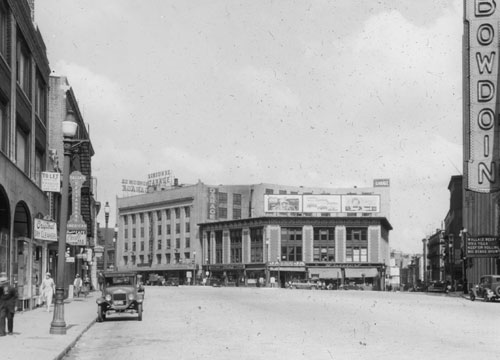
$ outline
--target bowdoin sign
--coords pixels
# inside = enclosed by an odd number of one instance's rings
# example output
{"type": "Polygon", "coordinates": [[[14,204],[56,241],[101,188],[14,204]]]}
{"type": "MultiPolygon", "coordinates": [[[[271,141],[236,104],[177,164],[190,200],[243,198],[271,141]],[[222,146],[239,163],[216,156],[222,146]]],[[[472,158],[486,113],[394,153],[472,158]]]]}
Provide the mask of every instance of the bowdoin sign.
{"type": "Polygon", "coordinates": [[[465,13],[464,48],[468,73],[464,74],[468,81],[465,99],[467,112],[464,120],[468,126],[469,157],[467,161],[467,188],[474,191],[486,193],[500,190],[500,147],[499,117],[498,108],[500,104],[498,97],[499,55],[499,49],[500,11],[495,0],[466,0],[465,13]]]}

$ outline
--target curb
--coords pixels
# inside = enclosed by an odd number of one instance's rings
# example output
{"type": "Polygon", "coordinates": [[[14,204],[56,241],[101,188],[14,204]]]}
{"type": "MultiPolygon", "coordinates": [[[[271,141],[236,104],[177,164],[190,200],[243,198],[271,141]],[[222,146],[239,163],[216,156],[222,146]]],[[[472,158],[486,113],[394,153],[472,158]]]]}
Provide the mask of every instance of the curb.
{"type": "Polygon", "coordinates": [[[75,345],[83,335],[86,331],[87,331],[95,324],[96,320],[96,318],[89,323],[73,341],[58,355],[53,359],[56,360],[60,360],[64,358],[68,353],[75,345]]]}

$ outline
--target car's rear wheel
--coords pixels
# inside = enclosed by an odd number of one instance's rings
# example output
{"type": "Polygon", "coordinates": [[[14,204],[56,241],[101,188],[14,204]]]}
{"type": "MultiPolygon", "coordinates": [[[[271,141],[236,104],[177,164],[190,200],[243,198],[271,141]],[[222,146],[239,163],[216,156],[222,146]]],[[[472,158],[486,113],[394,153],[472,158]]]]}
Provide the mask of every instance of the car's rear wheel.
{"type": "Polygon", "coordinates": [[[496,287],[495,290],[495,294],[498,296],[500,296],[500,285],[496,287]]]}
{"type": "Polygon", "coordinates": [[[142,304],[138,304],[138,321],[142,321],[143,306],[142,304]]]}

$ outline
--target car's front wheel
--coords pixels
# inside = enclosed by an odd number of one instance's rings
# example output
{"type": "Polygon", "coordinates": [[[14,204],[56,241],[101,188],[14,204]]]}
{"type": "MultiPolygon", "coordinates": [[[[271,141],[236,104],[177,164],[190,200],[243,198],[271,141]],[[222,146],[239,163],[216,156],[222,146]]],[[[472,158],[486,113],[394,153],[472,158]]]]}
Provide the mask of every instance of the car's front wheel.
{"type": "Polygon", "coordinates": [[[142,304],[138,304],[138,321],[142,321],[143,306],[142,304]]]}

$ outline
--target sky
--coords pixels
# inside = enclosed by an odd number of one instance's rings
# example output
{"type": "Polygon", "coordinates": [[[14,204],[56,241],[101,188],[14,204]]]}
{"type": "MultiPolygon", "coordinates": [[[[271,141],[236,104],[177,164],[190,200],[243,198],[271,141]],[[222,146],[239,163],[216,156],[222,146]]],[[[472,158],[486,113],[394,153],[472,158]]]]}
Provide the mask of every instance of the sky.
{"type": "MultiPolygon", "coordinates": [[[[390,248],[411,253],[422,253],[422,239],[440,228],[449,208],[450,198],[448,187],[451,176],[462,174],[462,63],[463,5],[461,0],[335,0],[209,0],[35,0],[35,19],[45,42],[51,69],[55,74],[66,76],[77,97],[95,152],[92,162],[93,175],[98,181],[97,200],[111,205],[110,227],[114,223],[116,196],[122,196],[121,179],[146,180],[148,173],[171,169],[180,183],[233,184],[273,183],[282,185],[343,188],[372,186],[374,178],[389,178],[391,187],[390,248]]],[[[104,226],[104,214],[102,210],[97,220],[104,226]]]]}

